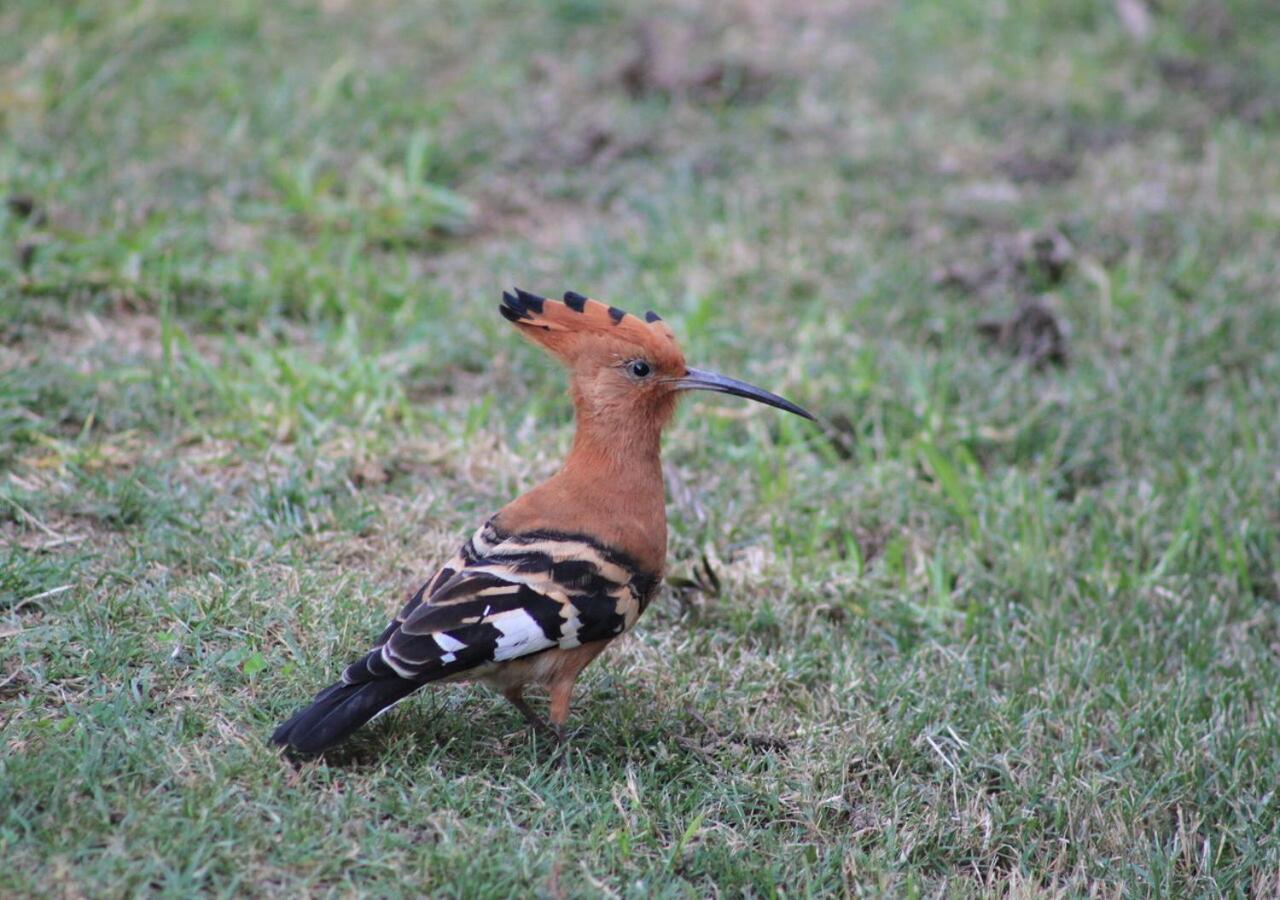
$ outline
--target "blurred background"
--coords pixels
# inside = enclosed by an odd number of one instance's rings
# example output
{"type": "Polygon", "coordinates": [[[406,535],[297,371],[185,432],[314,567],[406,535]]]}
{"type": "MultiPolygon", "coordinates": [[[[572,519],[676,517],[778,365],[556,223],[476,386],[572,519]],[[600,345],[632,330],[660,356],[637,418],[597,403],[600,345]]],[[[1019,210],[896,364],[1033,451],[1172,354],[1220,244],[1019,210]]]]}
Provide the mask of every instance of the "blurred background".
{"type": "Polygon", "coordinates": [[[1280,611],[1280,15],[1273,0],[862,0],[443,2],[5,2],[0,8],[0,735],[0,891],[395,891],[405,874],[461,892],[848,891],[1274,892],[1276,884],[1280,611]],[[573,428],[560,374],[495,314],[501,290],[512,285],[553,296],[570,289],[671,322],[692,360],[775,389],[820,414],[820,428],[709,395],[688,401],[666,446],[672,528],[670,583],[634,637],[588,674],[570,773],[548,769],[500,701],[459,689],[404,706],[347,764],[292,771],[262,745],[269,726],[371,638],[401,595],[486,515],[554,470],[573,428]]]}

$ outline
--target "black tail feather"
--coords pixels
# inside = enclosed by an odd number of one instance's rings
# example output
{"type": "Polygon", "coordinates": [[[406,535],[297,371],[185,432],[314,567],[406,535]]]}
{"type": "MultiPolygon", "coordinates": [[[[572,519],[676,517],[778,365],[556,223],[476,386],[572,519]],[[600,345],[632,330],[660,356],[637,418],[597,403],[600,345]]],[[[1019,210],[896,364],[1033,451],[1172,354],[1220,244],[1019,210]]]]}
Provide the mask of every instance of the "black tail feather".
{"type": "Polygon", "coordinates": [[[404,679],[379,679],[355,684],[335,683],[319,693],[310,705],[300,710],[276,729],[271,738],[271,742],[304,754],[317,754],[340,743],[375,716],[422,686],[404,679]]]}

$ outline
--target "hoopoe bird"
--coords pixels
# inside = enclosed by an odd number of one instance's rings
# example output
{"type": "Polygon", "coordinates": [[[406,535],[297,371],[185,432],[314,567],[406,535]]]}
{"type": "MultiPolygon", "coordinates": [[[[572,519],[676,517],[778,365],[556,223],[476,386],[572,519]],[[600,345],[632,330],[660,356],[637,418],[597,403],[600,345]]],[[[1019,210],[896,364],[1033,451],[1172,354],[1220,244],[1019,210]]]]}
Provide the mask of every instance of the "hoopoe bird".
{"type": "Polygon", "coordinates": [[[500,314],[567,367],[577,427],[567,460],[555,475],[499,510],[410,598],[365,656],[347,666],[340,679],[276,729],[271,740],[304,755],[325,751],[429,682],[480,681],[505,696],[534,728],[563,740],[574,683],[584,668],[615,639],[633,626],[653,597],[666,567],[667,527],[659,441],[683,391],[706,390],[746,397],[812,420],[812,414],[780,396],[732,378],[689,367],[670,327],[651,311],[643,319],[569,291],[559,302],[516,289],[503,295],[500,314]],[[535,684],[548,690],[550,726],[526,702],[524,691],[535,684]]]}

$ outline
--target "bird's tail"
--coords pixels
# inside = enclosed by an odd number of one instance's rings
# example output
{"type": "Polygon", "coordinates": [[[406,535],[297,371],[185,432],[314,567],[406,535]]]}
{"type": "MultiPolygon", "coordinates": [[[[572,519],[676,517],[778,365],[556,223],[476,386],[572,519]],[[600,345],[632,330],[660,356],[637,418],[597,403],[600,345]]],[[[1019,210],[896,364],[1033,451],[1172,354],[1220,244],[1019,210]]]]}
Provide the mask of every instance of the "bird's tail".
{"type": "Polygon", "coordinates": [[[339,681],[320,692],[310,705],[300,710],[276,729],[271,738],[273,743],[304,754],[317,754],[340,743],[373,718],[406,697],[421,685],[404,679],[390,678],[351,684],[339,681]]]}

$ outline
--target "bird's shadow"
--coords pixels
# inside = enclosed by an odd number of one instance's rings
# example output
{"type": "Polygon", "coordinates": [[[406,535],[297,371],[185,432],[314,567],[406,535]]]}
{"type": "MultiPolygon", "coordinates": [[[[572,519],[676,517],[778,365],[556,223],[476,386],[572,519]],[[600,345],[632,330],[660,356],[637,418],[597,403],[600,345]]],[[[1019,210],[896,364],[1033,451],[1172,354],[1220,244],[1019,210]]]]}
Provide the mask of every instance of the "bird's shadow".
{"type": "Polygon", "coordinates": [[[497,696],[477,687],[453,686],[425,694],[420,700],[408,702],[339,746],[318,755],[284,754],[297,767],[319,765],[353,771],[386,767],[390,761],[412,760],[414,765],[429,766],[445,777],[502,772],[514,765],[526,765],[532,770],[572,769],[580,763],[607,770],[674,757],[694,766],[720,770],[719,752],[735,744],[757,754],[786,751],[790,743],[786,737],[739,732],[713,724],[689,703],[678,703],[646,686],[626,684],[610,676],[583,687],[564,744],[529,728],[516,710],[497,696]]]}

